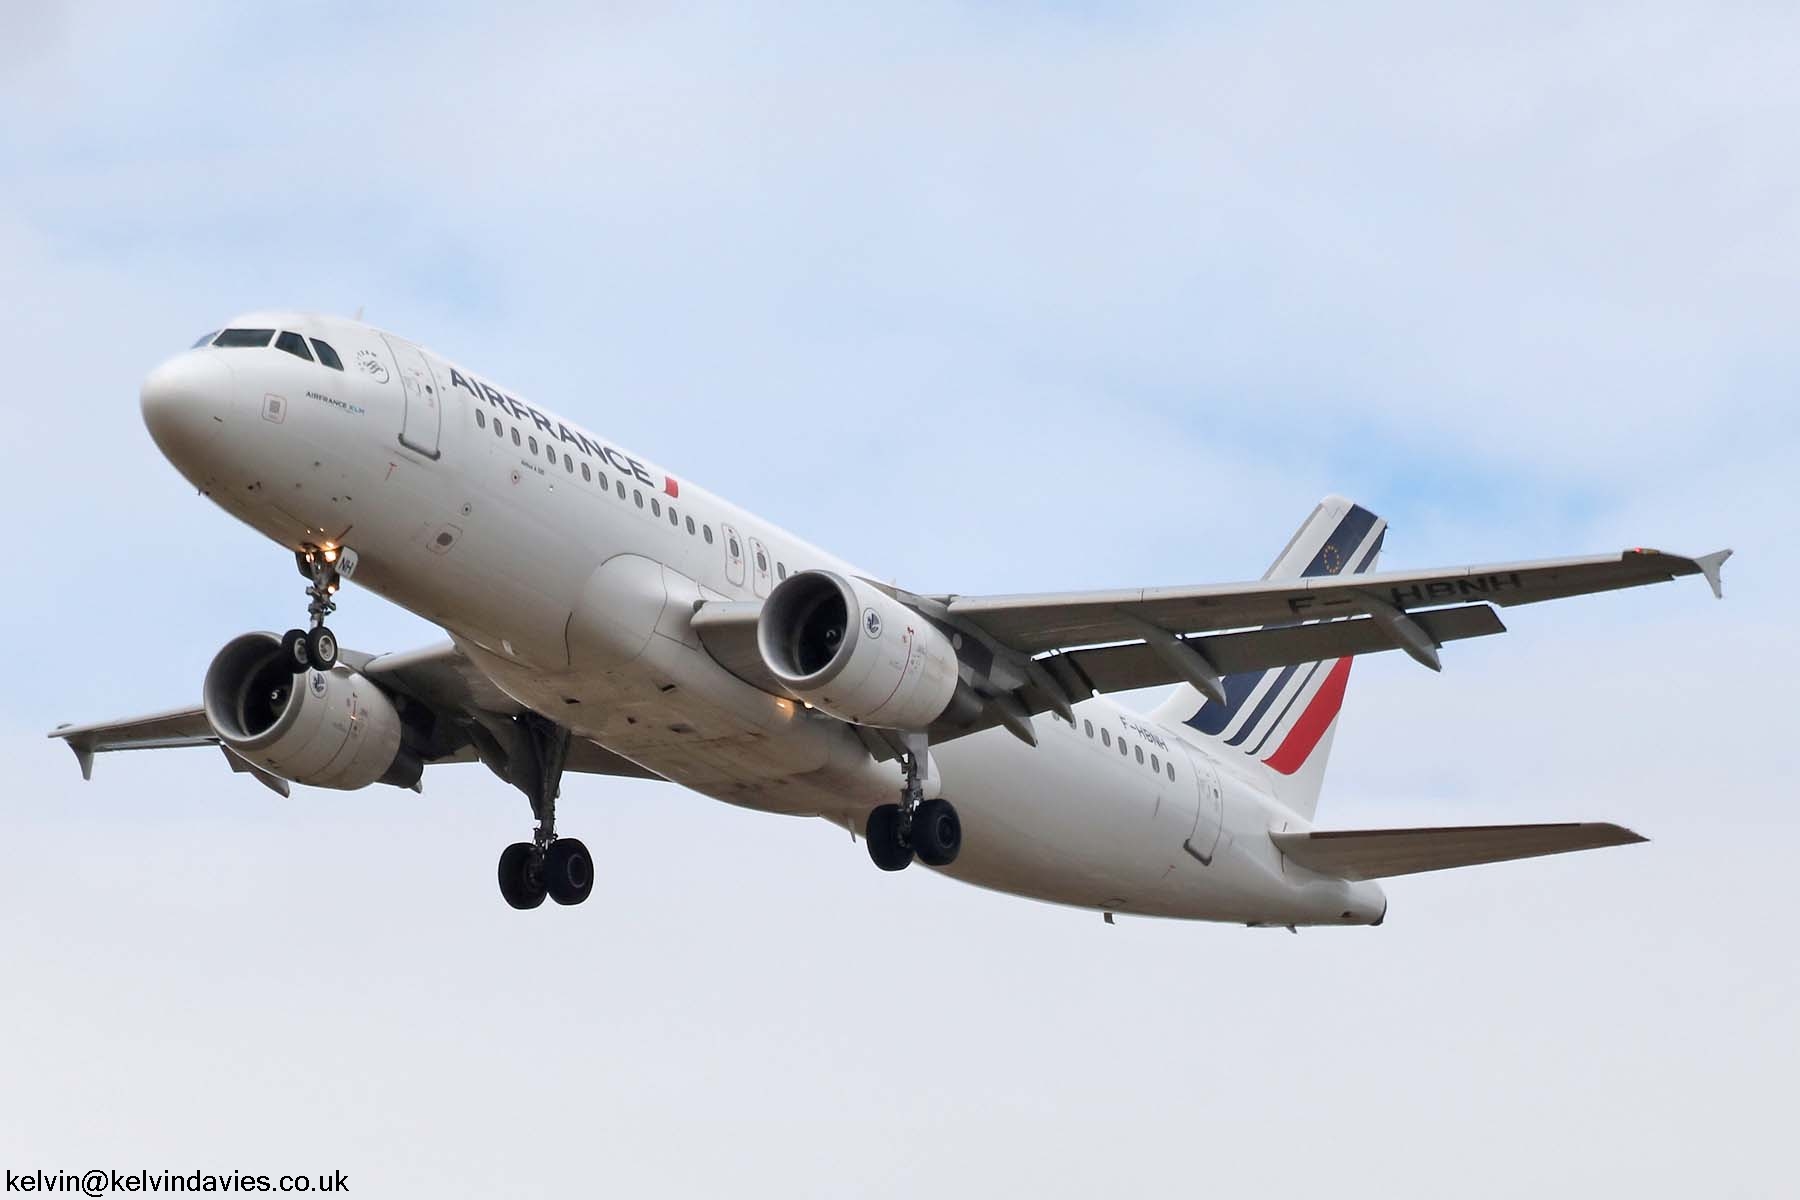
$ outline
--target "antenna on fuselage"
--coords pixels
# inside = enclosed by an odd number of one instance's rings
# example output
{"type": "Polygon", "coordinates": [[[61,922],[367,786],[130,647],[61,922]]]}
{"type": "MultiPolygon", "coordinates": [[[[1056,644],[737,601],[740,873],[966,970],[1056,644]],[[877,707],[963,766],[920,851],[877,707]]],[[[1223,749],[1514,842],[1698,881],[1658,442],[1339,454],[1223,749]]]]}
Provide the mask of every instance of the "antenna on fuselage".
{"type": "Polygon", "coordinates": [[[364,306],[359,305],[354,315],[354,320],[358,322],[362,322],[364,314],[364,306]]]}

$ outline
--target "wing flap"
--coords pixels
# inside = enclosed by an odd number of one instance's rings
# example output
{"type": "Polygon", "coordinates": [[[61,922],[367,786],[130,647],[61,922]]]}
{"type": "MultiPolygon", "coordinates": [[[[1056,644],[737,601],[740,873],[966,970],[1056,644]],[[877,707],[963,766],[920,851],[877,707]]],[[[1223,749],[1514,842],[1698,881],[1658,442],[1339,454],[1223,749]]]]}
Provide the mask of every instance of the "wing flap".
{"type": "Polygon", "coordinates": [[[1297,864],[1324,875],[1353,880],[1372,879],[1643,842],[1648,840],[1633,831],[1611,823],[1571,823],[1330,831],[1272,832],[1270,838],[1285,856],[1297,864]]]}
{"type": "MultiPolygon", "coordinates": [[[[1391,632],[1373,619],[1364,618],[1246,631],[1184,639],[1186,644],[1199,650],[1222,675],[1256,671],[1402,648],[1391,632]]],[[[1142,642],[1067,652],[1054,658],[1077,668],[1092,688],[1102,694],[1179,682],[1183,678],[1155,648],[1142,642]]],[[[1506,632],[1504,625],[1490,606],[1477,604],[1419,614],[1416,620],[1437,644],[1506,632]]]]}

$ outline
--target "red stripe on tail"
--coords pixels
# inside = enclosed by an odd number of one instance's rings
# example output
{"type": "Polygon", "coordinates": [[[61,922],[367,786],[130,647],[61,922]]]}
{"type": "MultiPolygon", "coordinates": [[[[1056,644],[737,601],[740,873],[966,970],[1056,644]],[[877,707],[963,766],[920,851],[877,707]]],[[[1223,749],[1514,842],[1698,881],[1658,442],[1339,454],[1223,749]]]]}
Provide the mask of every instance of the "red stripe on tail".
{"type": "Polygon", "coordinates": [[[1340,711],[1352,659],[1346,656],[1335,663],[1318,692],[1276,752],[1263,762],[1273,770],[1284,775],[1292,775],[1304,764],[1340,711]]]}

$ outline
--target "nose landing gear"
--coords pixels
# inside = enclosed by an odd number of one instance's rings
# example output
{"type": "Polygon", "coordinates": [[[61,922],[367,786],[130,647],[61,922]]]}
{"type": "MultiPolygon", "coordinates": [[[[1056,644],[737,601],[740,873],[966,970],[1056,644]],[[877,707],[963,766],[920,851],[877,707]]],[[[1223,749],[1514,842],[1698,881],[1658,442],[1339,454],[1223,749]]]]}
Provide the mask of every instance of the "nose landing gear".
{"type": "Polygon", "coordinates": [[[354,573],[357,561],[356,553],[348,548],[309,546],[296,552],[296,563],[302,575],[310,581],[307,588],[309,628],[288,630],[281,641],[284,659],[297,675],[308,670],[329,671],[338,661],[338,645],[335,636],[325,624],[325,618],[336,609],[334,597],[341,585],[341,581],[354,573]]]}
{"type": "Polygon", "coordinates": [[[885,871],[897,871],[909,866],[915,856],[927,866],[940,867],[950,865],[959,854],[961,839],[960,818],[951,802],[943,798],[923,799],[923,778],[926,743],[922,736],[908,736],[901,760],[905,776],[900,803],[877,806],[870,814],[864,830],[869,855],[877,867],[885,871]]]}

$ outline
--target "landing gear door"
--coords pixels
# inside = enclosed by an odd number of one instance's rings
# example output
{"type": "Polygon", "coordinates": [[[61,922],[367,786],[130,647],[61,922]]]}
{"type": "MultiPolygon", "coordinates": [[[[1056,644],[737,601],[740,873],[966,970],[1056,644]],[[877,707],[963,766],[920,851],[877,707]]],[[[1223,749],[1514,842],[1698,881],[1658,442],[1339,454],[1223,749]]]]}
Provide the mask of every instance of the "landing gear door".
{"type": "Polygon", "coordinates": [[[1198,791],[1196,821],[1192,832],[1184,844],[1185,851],[1204,865],[1211,865],[1221,836],[1223,811],[1221,780],[1213,763],[1204,755],[1186,749],[1186,756],[1195,776],[1195,785],[1198,791]]]}
{"type": "Polygon", "coordinates": [[[402,445],[433,460],[440,457],[441,398],[433,374],[422,353],[408,342],[382,335],[397,364],[397,376],[404,393],[405,414],[399,440],[402,445]]]}

